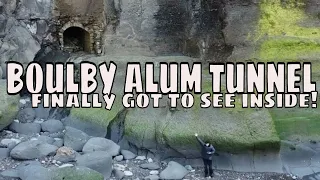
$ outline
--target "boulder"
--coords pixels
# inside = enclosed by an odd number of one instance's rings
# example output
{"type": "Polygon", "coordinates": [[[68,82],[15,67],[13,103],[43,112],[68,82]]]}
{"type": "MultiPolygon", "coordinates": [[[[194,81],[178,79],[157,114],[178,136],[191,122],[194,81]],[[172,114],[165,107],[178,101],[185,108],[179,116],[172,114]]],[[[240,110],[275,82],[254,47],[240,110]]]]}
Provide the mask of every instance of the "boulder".
{"type": "Polygon", "coordinates": [[[7,95],[7,89],[6,80],[0,80],[0,122],[0,130],[2,130],[13,122],[14,119],[18,112],[19,108],[19,95],[11,96],[13,95],[7,95]]]}
{"type": "MultiPolygon", "coordinates": [[[[199,145],[194,135],[198,131],[199,137],[214,144],[221,151],[238,152],[259,149],[274,149],[279,150],[280,146],[280,139],[277,132],[272,118],[267,109],[263,109],[257,110],[238,107],[230,109],[222,108],[202,108],[198,107],[200,103],[200,96],[195,94],[195,105],[191,108],[185,109],[179,106],[175,109],[171,109],[166,105],[160,108],[130,109],[126,115],[125,126],[125,138],[132,144],[143,149],[148,149],[153,152],[157,152],[164,158],[172,156],[177,157],[181,156],[189,158],[196,158],[200,157],[199,149],[199,145]],[[158,150],[163,148],[163,152],[158,150]]],[[[210,92],[211,86],[211,79],[207,76],[203,74],[203,92],[210,92]]],[[[236,97],[236,103],[240,104],[240,97],[236,97]]],[[[160,101],[167,101],[165,97],[160,101]]]]}
{"type": "Polygon", "coordinates": [[[9,127],[9,129],[13,131],[14,132],[27,135],[37,134],[40,133],[41,129],[41,125],[37,123],[23,123],[13,122],[9,127]]]}
{"type": "Polygon", "coordinates": [[[163,179],[182,179],[188,174],[188,170],[183,166],[176,162],[172,161],[171,160],[168,164],[168,165],[160,174],[160,178],[163,179]]]}
{"type": "Polygon", "coordinates": [[[50,110],[50,108],[44,108],[42,104],[41,104],[38,106],[39,107],[34,109],[36,114],[36,116],[37,118],[45,120],[48,119],[50,110]]]}
{"type": "Polygon", "coordinates": [[[121,154],[122,154],[125,160],[130,160],[135,158],[137,156],[135,154],[130,151],[126,150],[121,150],[121,154]]]}
{"type": "Polygon", "coordinates": [[[6,170],[2,172],[1,171],[1,176],[9,179],[10,178],[19,178],[18,170],[14,169],[10,169],[6,170]]]}
{"type": "Polygon", "coordinates": [[[21,140],[12,138],[10,139],[2,139],[1,142],[0,142],[2,146],[9,148],[9,147],[13,147],[21,142],[21,140]]]}
{"type": "Polygon", "coordinates": [[[48,132],[51,133],[60,132],[64,130],[64,126],[62,122],[58,120],[54,120],[53,119],[46,121],[41,124],[42,131],[48,132]]]}
{"type": "Polygon", "coordinates": [[[84,167],[67,167],[63,168],[60,168],[52,170],[51,176],[52,176],[51,180],[78,180],[82,179],[87,180],[104,180],[104,178],[102,174],[94,170],[84,167]]]}
{"type": "Polygon", "coordinates": [[[52,138],[47,136],[42,135],[36,138],[35,139],[45,143],[52,144],[56,141],[52,138]]]}
{"type": "Polygon", "coordinates": [[[122,160],[124,159],[122,155],[119,155],[115,157],[114,160],[118,162],[124,161],[122,160]]]}
{"type": "Polygon", "coordinates": [[[64,137],[64,145],[71,148],[76,151],[82,151],[83,148],[87,141],[89,140],[89,136],[85,133],[77,129],[70,127],[66,127],[66,131],[64,137]]]}
{"type": "MultiPolygon", "coordinates": [[[[66,126],[72,127],[80,130],[84,132],[90,136],[97,137],[106,137],[107,133],[107,128],[102,127],[96,123],[92,122],[89,122],[72,117],[68,117],[63,119],[62,120],[63,124],[66,126]]],[[[72,110],[73,112],[78,110],[72,110]]]]}
{"type": "Polygon", "coordinates": [[[120,146],[117,145],[117,144],[110,140],[103,138],[98,137],[94,137],[94,138],[89,139],[85,145],[84,146],[82,151],[85,153],[88,153],[96,151],[106,151],[109,155],[114,156],[118,155],[120,150],[120,146]]]}
{"type": "Polygon", "coordinates": [[[62,147],[58,149],[56,155],[55,154],[54,159],[63,163],[66,163],[75,161],[77,155],[75,151],[72,149],[68,147],[62,147]]]}
{"type": "Polygon", "coordinates": [[[50,173],[48,169],[40,165],[30,165],[23,167],[19,168],[18,173],[20,179],[25,180],[51,180],[51,178],[50,173]]]}
{"type": "Polygon", "coordinates": [[[17,116],[17,119],[22,123],[30,123],[34,121],[36,117],[36,113],[34,109],[32,108],[26,108],[21,110],[20,110],[17,116]]]}
{"type": "Polygon", "coordinates": [[[12,158],[20,160],[30,160],[43,157],[50,155],[55,155],[56,152],[58,148],[56,146],[41,142],[42,141],[35,140],[31,140],[29,141],[23,142],[19,144],[11,150],[10,155],[12,158]]]}
{"type": "Polygon", "coordinates": [[[104,175],[104,178],[110,178],[112,171],[112,156],[107,153],[108,152],[100,151],[95,151],[97,152],[93,152],[85,154],[76,158],[77,164],[78,166],[82,166],[87,167],[96,171],[104,175]]]}
{"type": "Polygon", "coordinates": [[[53,145],[54,145],[60,148],[61,147],[64,145],[64,140],[60,138],[54,138],[55,142],[54,140],[53,145]]]}

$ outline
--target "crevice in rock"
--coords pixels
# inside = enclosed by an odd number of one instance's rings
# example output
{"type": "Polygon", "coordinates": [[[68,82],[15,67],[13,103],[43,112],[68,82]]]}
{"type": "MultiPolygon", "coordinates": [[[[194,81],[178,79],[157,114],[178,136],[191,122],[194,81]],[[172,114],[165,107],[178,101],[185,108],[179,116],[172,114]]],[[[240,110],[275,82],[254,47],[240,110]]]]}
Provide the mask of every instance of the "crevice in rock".
{"type": "Polygon", "coordinates": [[[106,138],[111,140],[117,143],[118,143],[123,139],[125,130],[125,119],[127,111],[127,110],[123,109],[125,110],[120,111],[116,117],[111,121],[110,122],[107,129],[107,134],[106,138]]]}

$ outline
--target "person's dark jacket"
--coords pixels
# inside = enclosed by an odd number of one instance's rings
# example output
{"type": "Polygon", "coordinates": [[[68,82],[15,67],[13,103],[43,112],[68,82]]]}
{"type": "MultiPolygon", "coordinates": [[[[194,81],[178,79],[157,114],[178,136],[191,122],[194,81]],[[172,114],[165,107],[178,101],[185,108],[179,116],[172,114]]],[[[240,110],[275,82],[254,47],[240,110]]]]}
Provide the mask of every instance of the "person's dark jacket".
{"type": "Polygon", "coordinates": [[[206,147],[206,144],[198,137],[196,137],[198,141],[202,147],[201,154],[203,159],[212,160],[212,158],[215,152],[215,148],[210,144],[209,148],[207,145],[206,147]]]}

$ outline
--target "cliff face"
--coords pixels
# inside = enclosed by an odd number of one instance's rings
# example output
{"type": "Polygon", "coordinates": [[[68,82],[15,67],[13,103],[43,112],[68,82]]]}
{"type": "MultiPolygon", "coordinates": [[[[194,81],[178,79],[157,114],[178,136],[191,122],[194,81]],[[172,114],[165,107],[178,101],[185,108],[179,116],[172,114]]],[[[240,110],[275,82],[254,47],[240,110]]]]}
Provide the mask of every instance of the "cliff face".
{"type": "Polygon", "coordinates": [[[18,61],[24,64],[31,62],[34,58],[36,54],[40,49],[42,43],[54,41],[54,37],[50,35],[49,31],[54,30],[50,27],[51,1],[49,0],[36,1],[30,0],[24,0],[18,1],[14,0],[10,1],[5,0],[1,0],[0,3],[0,59],[2,70],[5,71],[5,61],[18,61]]]}
{"type": "Polygon", "coordinates": [[[231,50],[225,44],[222,30],[225,26],[224,21],[226,10],[225,5],[223,1],[197,1],[193,0],[185,1],[180,0],[176,1],[159,0],[141,1],[136,1],[119,1],[113,4],[115,14],[109,16],[114,16],[118,18],[116,22],[110,21],[108,27],[109,31],[106,32],[104,44],[106,53],[111,52],[116,52],[113,50],[125,51],[129,53],[134,52],[158,55],[179,54],[183,54],[195,57],[209,58],[210,55],[213,56],[217,53],[226,49],[231,50]]]}

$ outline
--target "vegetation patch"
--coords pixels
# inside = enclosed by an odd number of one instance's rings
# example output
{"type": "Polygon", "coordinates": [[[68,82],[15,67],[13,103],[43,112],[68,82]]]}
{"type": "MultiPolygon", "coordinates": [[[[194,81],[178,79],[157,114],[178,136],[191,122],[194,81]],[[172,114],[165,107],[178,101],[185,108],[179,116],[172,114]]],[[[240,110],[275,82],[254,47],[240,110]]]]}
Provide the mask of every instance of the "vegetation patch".
{"type": "MultiPolygon", "coordinates": [[[[256,40],[260,47],[256,52],[255,56],[258,61],[269,62],[302,62],[307,61],[313,63],[313,80],[320,81],[320,28],[316,27],[304,27],[300,25],[304,20],[315,18],[308,16],[305,12],[305,0],[288,0],[284,1],[280,0],[262,0],[260,4],[261,16],[258,24],[256,40]]],[[[291,139],[298,136],[302,138],[315,137],[320,137],[320,132],[318,131],[320,127],[319,118],[320,112],[318,109],[304,108],[275,108],[269,110],[276,127],[276,129],[281,139],[291,139]]]]}

